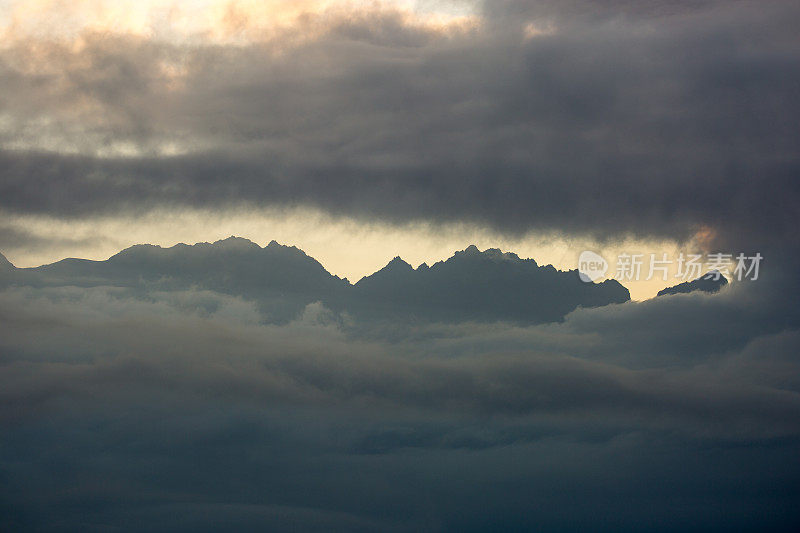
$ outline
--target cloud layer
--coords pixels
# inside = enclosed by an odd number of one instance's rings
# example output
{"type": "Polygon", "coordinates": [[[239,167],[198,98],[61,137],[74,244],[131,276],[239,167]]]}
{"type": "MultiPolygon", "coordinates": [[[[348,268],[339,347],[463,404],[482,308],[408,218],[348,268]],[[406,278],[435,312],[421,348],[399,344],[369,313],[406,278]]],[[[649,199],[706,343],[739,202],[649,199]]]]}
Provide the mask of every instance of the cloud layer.
{"type": "Polygon", "coordinates": [[[0,293],[0,403],[2,499],[6,526],[20,528],[137,528],[136,523],[161,524],[163,530],[221,530],[254,527],[366,530],[458,530],[503,527],[657,531],[690,528],[790,529],[800,522],[794,503],[800,475],[795,460],[800,437],[800,393],[797,318],[775,309],[752,285],[730,286],[717,295],[692,294],[573,312],[564,323],[532,327],[497,324],[364,324],[340,317],[318,304],[310,304],[299,319],[282,326],[266,325],[253,302],[208,291],[160,291],[143,294],[120,287],[14,287],[0,293]]]}
{"type": "Polygon", "coordinates": [[[249,40],[240,44],[186,43],[130,32],[84,32],[75,40],[24,39],[2,49],[3,93],[1,207],[9,212],[58,214],[71,217],[120,210],[147,210],[156,205],[213,209],[233,206],[304,205],[363,220],[472,222],[513,234],[534,229],[612,236],[628,233],[681,239],[710,226],[718,235],[718,246],[757,246],[778,236],[796,245],[798,111],[792,102],[800,78],[796,32],[799,11],[792,2],[597,3],[493,2],[475,13],[481,23],[473,29],[446,33],[417,24],[391,9],[357,11],[359,16],[327,17],[324,29],[301,42],[249,40]]]}

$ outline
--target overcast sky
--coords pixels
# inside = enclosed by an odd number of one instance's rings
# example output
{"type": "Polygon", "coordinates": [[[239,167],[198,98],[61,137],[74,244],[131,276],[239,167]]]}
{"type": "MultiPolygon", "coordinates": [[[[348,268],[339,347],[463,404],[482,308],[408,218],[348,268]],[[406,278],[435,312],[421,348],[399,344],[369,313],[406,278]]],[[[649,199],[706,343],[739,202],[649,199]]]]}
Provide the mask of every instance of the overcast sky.
{"type": "Polygon", "coordinates": [[[800,3],[794,0],[419,0],[330,1],[322,0],[0,0],[0,252],[18,266],[34,266],[68,257],[104,259],[132,244],[214,241],[232,235],[299,246],[333,273],[357,281],[399,255],[414,265],[443,259],[475,242],[573,270],[580,251],[655,253],[761,253],[764,259],[758,281],[730,284],[718,293],[649,298],[672,281],[627,283],[635,302],[574,311],[555,324],[360,321],[315,302],[281,325],[266,322],[259,301],[194,285],[171,290],[169,283],[116,286],[100,277],[9,283],[14,270],[0,260],[0,529],[157,531],[316,530],[797,531],[800,527],[800,314],[796,304],[800,291],[800,3]]]}

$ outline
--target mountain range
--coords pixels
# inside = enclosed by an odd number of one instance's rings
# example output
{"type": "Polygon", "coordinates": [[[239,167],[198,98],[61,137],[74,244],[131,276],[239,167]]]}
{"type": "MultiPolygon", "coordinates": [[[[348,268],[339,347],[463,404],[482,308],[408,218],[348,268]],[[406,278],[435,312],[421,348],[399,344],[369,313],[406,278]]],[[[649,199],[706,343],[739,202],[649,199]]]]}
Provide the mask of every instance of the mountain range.
{"type": "Polygon", "coordinates": [[[243,238],[231,237],[214,243],[180,244],[167,248],[151,245],[137,245],[124,250],[104,261],[68,259],[35,268],[16,268],[0,254],[0,285],[123,287],[145,294],[149,291],[203,289],[241,297],[256,302],[266,321],[283,322],[293,319],[310,303],[321,302],[328,308],[364,320],[399,319],[449,322],[472,321],[506,321],[529,324],[558,321],[578,307],[596,307],[630,301],[629,291],[614,279],[590,284],[581,281],[577,271],[559,271],[551,265],[541,266],[533,259],[523,259],[515,254],[493,249],[481,251],[474,245],[430,266],[424,263],[416,269],[397,256],[383,268],[353,284],[328,272],[319,262],[294,246],[285,246],[273,241],[264,247],[243,238]]]}
{"type": "Polygon", "coordinates": [[[698,291],[710,293],[716,293],[723,287],[728,284],[727,280],[719,271],[713,270],[698,278],[690,281],[684,282],[674,286],[666,288],[658,292],[656,296],[662,296],[687,293],[698,291]]]}

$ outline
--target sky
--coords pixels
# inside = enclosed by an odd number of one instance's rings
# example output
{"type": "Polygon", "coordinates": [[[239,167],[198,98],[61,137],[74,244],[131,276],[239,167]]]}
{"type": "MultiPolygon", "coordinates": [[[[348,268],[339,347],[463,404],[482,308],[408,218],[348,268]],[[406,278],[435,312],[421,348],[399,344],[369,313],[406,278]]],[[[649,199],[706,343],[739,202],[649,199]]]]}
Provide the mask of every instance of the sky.
{"type": "Polygon", "coordinates": [[[571,271],[588,249],[612,262],[622,254],[762,254],[758,280],[734,280],[716,294],[654,295],[679,281],[673,263],[667,280],[622,280],[634,301],[572,311],[553,323],[355,316],[315,300],[284,322],[269,321],[267,310],[285,304],[285,294],[234,292],[227,286],[151,278],[152,263],[123,264],[130,283],[66,267],[23,278],[0,260],[0,528],[18,531],[110,530],[221,531],[231,530],[454,531],[795,531],[800,529],[800,312],[800,230],[800,4],[790,0],[298,0],[71,0],[0,0],[0,253],[18,267],[35,267],[68,258],[105,259],[134,244],[211,243],[236,234],[265,247],[272,240],[301,249],[332,273],[355,283],[400,256],[414,267],[441,261],[475,243],[571,271]]]}
{"type": "MultiPolygon", "coordinates": [[[[382,2],[129,2],[2,2],[2,105],[0,111],[3,175],[0,209],[0,249],[15,265],[34,266],[67,257],[106,258],[125,247],[144,242],[167,245],[240,235],[264,244],[274,239],[306,249],[336,274],[356,281],[398,254],[415,264],[440,260],[473,243],[502,247],[569,270],[585,248],[613,257],[621,253],[756,252],[767,227],[776,239],[792,233],[797,195],[793,172],[798,111],[782,104],[797,92],[795,10],[790,2],[382,2]],[[369,232],[371,245],[358,248],[356,233],[369,232]],[[311,224],[323,226],[326,244],[320,244],[311,224]],[[215,221],[211,230],[199,228],[196,219],[215,221]]],[[[637,298],[647,298],[668,283],[633,285],[637,298]]]]}

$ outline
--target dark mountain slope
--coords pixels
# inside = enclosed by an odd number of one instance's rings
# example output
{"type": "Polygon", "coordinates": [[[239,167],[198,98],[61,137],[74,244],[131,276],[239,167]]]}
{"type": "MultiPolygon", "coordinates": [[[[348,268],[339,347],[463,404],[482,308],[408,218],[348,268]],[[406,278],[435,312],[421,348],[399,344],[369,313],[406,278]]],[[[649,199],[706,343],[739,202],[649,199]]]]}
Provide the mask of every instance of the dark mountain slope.
{"type": "Polygon", "coordinates": [[[710,293],[718,292],[721,288],[728,284],[727,279],[714,270],[692,281],[684,282],[674,286],[666,288],[658,292],[656,296],[661,296],[693,292],[698,291],[710,293]]]}
{"type": "Polygon", "coordinates": [[[150,245],[137,245],[122,251],[105,261],[70,259],[36,268],[20,269],[0,263],[12,283],[39,286],[106,286],[126,287],[145,296],[150,291],[199,289],[216,291],[256,301],[268,321],[284,322],[297,316],[309,303],[320,301],[335,311],[347,313],[363,321],[391,319],[452,322],[501,320],[525,323],[556,322],[578,307],[593,307],[628,301],[630,297],[627,289],[614,280],[596,284],[582,282],[576,271],[562,272],[551,266],[539,266],[536,261],[494,249],[480,252],[474,245],[432,266],[422,265],[416,269],[398,257],[381,270],[353,285],[327,272],[320,263],[295,247],[284,246],[273,241],[263,248],[246,239],[232,237],[215,243],[181,244],[168,248],[150,245]]]}
{"type": "Polygon", "coordinates": [[[576,271],[561,272],[550,266],[539,266],[533,259],[521,259],[515,254],[492,249],[481,252],[474,245],[446,260],[429,267],[423,264],[416,270],[397,257],[383,269],[357,283],[354,288],[361,312],[377,316],[408,316],[431,320],[507,320],[531,323],[557,321],[579,306],[592,307],[628,301],[630,297],[628,290],[616,281],[607,281],[601,284],[585,283],[581,281],[576,271]]]}

